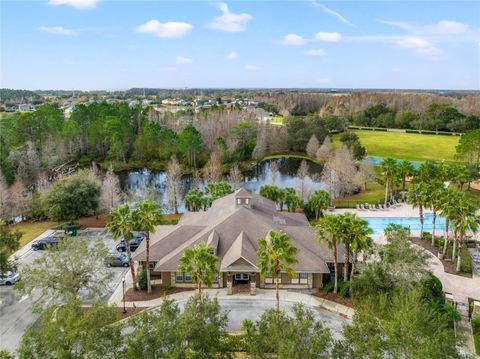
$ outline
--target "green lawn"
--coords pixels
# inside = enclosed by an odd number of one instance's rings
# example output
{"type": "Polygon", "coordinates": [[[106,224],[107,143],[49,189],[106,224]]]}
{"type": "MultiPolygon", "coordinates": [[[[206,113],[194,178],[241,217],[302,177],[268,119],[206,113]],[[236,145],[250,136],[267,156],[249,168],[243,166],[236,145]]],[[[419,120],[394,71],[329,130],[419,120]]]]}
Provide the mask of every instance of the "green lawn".
{"type": "Polygon", "coordinates": [[[350,196],[334,199],[334,205],[338,208],[355,208],[357,203],[376,203],[383,200],[385,192],[385,188],[376,182],[372,182],[368,184],[368,189],[365,193],[363,190],[358,194],[350,196]]]}
{"type": "MultiPolygon", "coordinates": [[[[455,152],[455,148],[458,143],[460,137],[456,136],[429,135],[372,131],[355,130],[354,132],[359,136],[361,144],[365,146],[370,156],[389,157],[414,161],[421,161],[430,160],[455,162],[454,156],[455,152]]],[[[339,134],[334,137],[338,141],[339,134]]]]}
{"type": "Polygon", "coordinates": [[[53,228],[58,224],[56,222],[46,221],[36,222],[29,221],[23,222],[10,226],[11,230],[18,230],[23,233],[20,241],[21,248],[22,247],[30,242],[38,236],[47,230],[53,228]]]}

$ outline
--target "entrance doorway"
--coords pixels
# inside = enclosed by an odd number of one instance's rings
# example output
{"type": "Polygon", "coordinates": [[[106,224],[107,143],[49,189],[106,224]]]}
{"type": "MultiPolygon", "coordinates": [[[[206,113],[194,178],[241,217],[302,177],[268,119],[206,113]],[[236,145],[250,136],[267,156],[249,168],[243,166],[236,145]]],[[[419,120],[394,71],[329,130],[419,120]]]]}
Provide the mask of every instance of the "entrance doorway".
{"type": "Polygon", "coordinates": [[[250,275],[245,273],[236,273],[234,276],[234,284],[248,284],[250,281],[250,275]]]}

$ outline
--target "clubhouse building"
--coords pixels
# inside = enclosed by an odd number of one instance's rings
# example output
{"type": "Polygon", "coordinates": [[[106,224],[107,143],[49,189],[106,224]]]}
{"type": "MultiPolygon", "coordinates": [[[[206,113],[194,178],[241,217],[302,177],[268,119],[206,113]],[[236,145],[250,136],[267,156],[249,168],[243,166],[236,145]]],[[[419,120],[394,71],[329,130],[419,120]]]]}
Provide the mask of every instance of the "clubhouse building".
{"type": "MultiPolygon", "coordinates": [[[[253,295],[256,288],[274,288],[275,284],[270,277],[261,278],[257,264],[258,239],[265,238],[269,230],[282,231],[290,237],[294,246],[298,248],[297,257],[298,263],[294,267],[296,274],[293,278],[285,273],[281,274],[279,285],[285,289],[305,289],[320,288],[329,281],[334,269],[333,262],[333,253],[327,245],[319,242],[315,233],[315,227],[311,226],[303,213],[278,212],[273,201],[244,189],[240,189],[235,192],[214,201],[212,207],[205,211],[184,213],[177,225],[162,225],[157,227],[155,233],[150,234],[150,267],[153,278],[161,278],[161,284],[177,287],[194,287],[191,277],[188,273],[177,272],[180,259],[185,249],[203,242],[213,248],[215,255],[219,257],[219,268],[220,274],[214,281],[213,288],[228,288],[229,292],[238,285],[248,285],[253,295]]],[[[133,259],[140,264],[144,264],[146,255],[145,240],[135,252],[133,259]]],[[[339,272],[341,272],[345,249],[340,245],[338,249],[339,272]]]]}

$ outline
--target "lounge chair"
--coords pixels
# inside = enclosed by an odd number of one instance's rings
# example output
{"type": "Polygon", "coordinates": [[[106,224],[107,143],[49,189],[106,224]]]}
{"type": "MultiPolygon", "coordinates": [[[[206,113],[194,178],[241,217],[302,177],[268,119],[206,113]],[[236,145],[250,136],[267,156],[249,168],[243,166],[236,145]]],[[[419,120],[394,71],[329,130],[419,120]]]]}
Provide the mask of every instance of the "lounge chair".
{"type": "Polygon", "coordinates": [[[361,210],[360,206],[357,202],[356,207],[356,209],[359,210],[361,210]]]}
{"type": "Polygon", "coordinates": [[[366,210],[366,209],[363,204],[361,204],[359,205],[361,210],[366,210]]]}

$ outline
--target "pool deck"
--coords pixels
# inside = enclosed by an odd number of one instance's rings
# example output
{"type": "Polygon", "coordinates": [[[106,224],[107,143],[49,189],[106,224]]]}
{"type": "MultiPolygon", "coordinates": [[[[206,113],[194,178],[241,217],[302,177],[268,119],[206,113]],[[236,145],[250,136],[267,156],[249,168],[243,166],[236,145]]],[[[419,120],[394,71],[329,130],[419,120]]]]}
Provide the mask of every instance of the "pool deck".
{"type": "MultiPolygon", "coordinates": [[[[408,204],[403,203],[395,206],[397,207],[391,207],[385,210],[361,210],[353,208],[341,209],[335,209],[330,213],[337,214],[342,214],[348,212],[355,213],[361,217],[383,217],[381,218],[389,217],[393,218],[397,217],[414,218],[419,218],[419,212],[418,208],[414,208],[408,204]]],[[[432,213],[431,209],[424,209],[424,214],[432,213]]]]}
{"type": "MultiPolygon", "coordinates": [[[[455,301],[464,304],[468,303],[468,298],[474,298],[480,301],[480,277],[474,274],[472,278],[469,278],[445,272],[442,263],[436,256],[425,250],[430,255],[429,267],[433,274],[441,280],[445,292],[452,293],[455,301]]],[[[406,204],[400,204],[394,208],[390,208],[386,210],[378,210],[374,211],[368,210],[346,209],[336,209],[331,213],[336,214],[341,214],[347,212],[355,213],[361,217],[388,217],[392,218],[399,217],[405,217],[410,218],[419,216],[418,208],[414,208],[410,205],[406,204]]],[[[372,237],[377,244],[385,244],[386,240],[382,234],[374,234],[372,237]]],[[[425,209],[423,214],[432,213],[429,209],[425,209]]],[[[412,231],[413,236],[420,234],[412,231]]]]}

